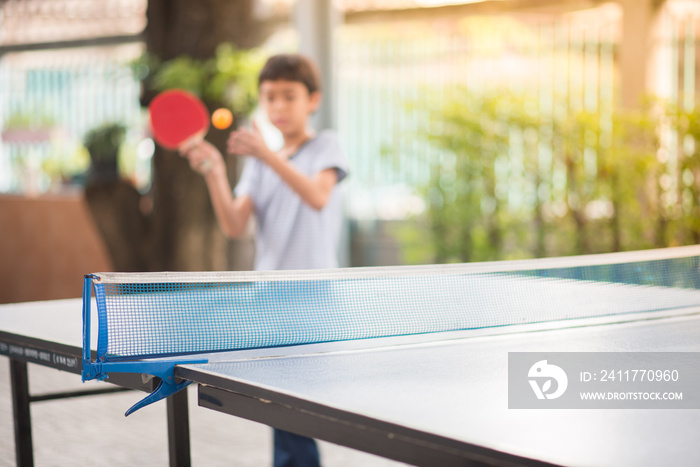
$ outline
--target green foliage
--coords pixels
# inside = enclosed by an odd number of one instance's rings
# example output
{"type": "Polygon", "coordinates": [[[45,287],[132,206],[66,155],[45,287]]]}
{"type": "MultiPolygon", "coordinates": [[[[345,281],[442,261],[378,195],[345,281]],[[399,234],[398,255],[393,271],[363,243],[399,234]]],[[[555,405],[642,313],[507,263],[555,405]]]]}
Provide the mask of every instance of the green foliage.
{"type": "Polygon", "coordinates": [[[258,75],[264,63],[263,55],[257,50],[245,51],[239,50],[230,44],[222,44],[217,50],[213,63],[215,70],[203,93],[204,99],[219,100],[225,103],[239,115],[247,114],[253,109],[257,102],[258,75]]]}
{"type": "Polygon", "coordinates": [[[217,49],[215,56],[206,60],[196,60],[187,56],[181,56],[174,59],[162,62],[156,57],[145,54],[132,64],[132,71],[137,78],[148,83],[151,89],[158,92],[175,88],[184,89],[215,105],[226,105],[237,115],[245,115],[254,108],[257,96],[257,77],[263,63],[263,57],[258,50],[240,50],[230,44],[221,44],[217,49]]]}
{"type": "Polygon", "coordinates": [[[187,56],[181,56],[166,62],[162,63],[155,73],[153,79],[152,83],[153,88],[159,91],[175,88],[183,89],[203,98],[203,91],[205,84],[210,72],[208,64],[191,58],[187,56]]]}
{"type": "Polygon", "coordinates": [[[536,117],[529,114],[527,102],[498,96],[475,95],[459,89],[455,95],[445,99],[446,104],[430,112],[431,132],[424,135],[441,153],[442,157],[432,165],[430,181],[424,190],[428,207],[428,215],[435,244],[436,260],[440,262],[475,261],[499,258],[504,251],[504,245],[515,240],[516,230],[509,228],[520,222],[524,200],[514,199],[504,177],[509,163],[509,144],[512,138],[522,137],[525,142],[523,148],[528,149],[531,145],[527,130],[537,124],[536,117]]]}
{"type": "Polygon", "coordinates": [[[90,168],[90,159],[89,154],[84,146],[79,144],[70,148],[60,146],[53,148],[51,156],[43,161],[42,165],[42,169],[49,177],[53,181],[57,183],[69,179],[78,179],[90,168]]]}
{"type": "Polygon", "coordinates": [[[84,140],[84,144],[89,153],[92,160],[96,162],[101,161],[115,161],[118,156],[119,149],[124,141],[126,133],[126,129],[123,125],[116,123],[108,123],[89,131],[86,135],[84,140]]]}
{"type": "Polygon", "coordinates": [[[676,162],[678,176],[677,181],[677,197],[675,205],[680,214],[682,225],[682,229],[688,232],[694,243],[700,243],[700,106],[696,105],[695,110],[691,111],[683,110],[676,107],[669,107],[667,114],[674,138],[678,143],[679,149],[676,162]]]}
{"type": "MultiPolygon", "coordinates": [[[[700,231],[700,112],[659,111],[659,102],[637,111],[560,113],[540,111],[536,102],[526,96],[507,94],[474,94],[462,88],[440,101],[445,103],[426,112],[430,130],[419,136],[438,149],[440,157],[430,162],[431,180],[421,189],[427,204],[426,219],[430,228],[434,262],[460,262],[580,254],[660,247],[699,242],[700,231]],[[668,142],[663,145],[661,136],[676,135],[680,149],[677,157],[668,142]]],[[[401,237],[410,241],[415,235],[403,231],[401,237]]],[[[422,245],[419,252],[407,256],[424,256],[426,248],[422,245]]]]}

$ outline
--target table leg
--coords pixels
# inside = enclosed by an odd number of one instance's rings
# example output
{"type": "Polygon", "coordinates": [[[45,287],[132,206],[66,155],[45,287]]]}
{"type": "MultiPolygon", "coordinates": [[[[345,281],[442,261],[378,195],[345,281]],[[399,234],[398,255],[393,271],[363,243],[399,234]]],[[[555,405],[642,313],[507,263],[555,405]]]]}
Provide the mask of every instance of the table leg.
{"type": "Polygon", "coordinates": [[[26,362],[10,359],[11,388],[14,420],[15,445],[16,461],[16,466],[33,466],[33,448],[31,427],[30,406],[30,400],[28,378],[28,370],[26,362]]]}
{"type": "Polygon", "coordinates": [[[170,467],[189,467],[191,464],[190,443],[187,389],[184,389],[166,399],[167,407],[168,434],[170,467]]]}

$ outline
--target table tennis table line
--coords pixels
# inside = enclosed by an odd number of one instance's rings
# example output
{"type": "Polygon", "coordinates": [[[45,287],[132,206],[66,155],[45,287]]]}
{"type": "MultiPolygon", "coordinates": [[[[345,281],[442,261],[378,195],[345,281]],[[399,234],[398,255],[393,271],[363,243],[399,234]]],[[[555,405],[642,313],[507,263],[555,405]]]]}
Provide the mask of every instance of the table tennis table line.
{"type": "Polygon", "coordinates": [[[217,364],[276,359],[311,357],[322,355],[339,355],[388,350],[404,347],[421,347],[473,339],[503,337],[518,334],[527,334],[572,329],[623,324],[689,317],[700,315],[700,307],[677,309],[673,314],[667,311],[632,313],[624,315],[614,315],[602,317],[581,318],[549,322],[530,323],[519,325],[508,325],[488,328],[472,329],[364,339],[357,339],[353,341],[337,341],[266,348],[204,353],[224,357],[220,359],[209,359],[207,363],[195,364],[188,362],[174,362],[175,366],[191,365],[195,366],[211,364],[217,364]],[[293,349],[298,348],[300,352],[294,353],[252,356],[242,356],[238,358],[226,359],[227,353],[231,355],[276,349],[293,349]],[[350,349],[336,349],[318,350],[308,352],[301,350],[310,346],[320,346],[325,347],[331,344],[337,344],[351,342],[360,345],[365,342],[369,345],[350,349]],[[419,339],[423,337],[427,340],[406,341],[411,338],[419,339]],[[383,346],[382,341],[389,342],[383,346]],[[396,342],[400,340],[407,340],[404,342],[396,342]],[[628,319],[618,319],[624,317],[628,319]],[[491,332],[497,330],[501,332],[491,332]]]}

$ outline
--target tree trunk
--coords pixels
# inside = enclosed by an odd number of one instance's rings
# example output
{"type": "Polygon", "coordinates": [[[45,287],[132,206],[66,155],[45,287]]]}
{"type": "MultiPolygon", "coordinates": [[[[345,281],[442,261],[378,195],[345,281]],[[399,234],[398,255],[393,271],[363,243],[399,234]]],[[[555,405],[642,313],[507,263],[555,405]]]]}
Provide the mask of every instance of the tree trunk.
{"type": "Polygon", "coordinates": [[[115,176],[111,181],[97,180],[87,183],[85,189],[85,198],[96,226],[100,233],[107,249],[114,269],[121,272],[138,272],[150,269],[150,255],[147,250],[148,243],[143,240],[148,237],[149,227],[147,217],[143,215],[140,208],[141,196],[132,184],[115,176]]]}
{"type": "Polygon", "coordinates": [[[195,59],[205,59],[213,56],[218,45],[223,42],[230,42],[241,48],[252,48],[261,42],[260,27],[256,23],[253,13],[254,0],[149,0],[146,14],[148,23],[145,33],[147,50],[164,60],[169,60],[185,53],[195,59]]]}
{"type": "MultiPolygon", "coordinates": [[[[186,161],[174,152],[157,147],[153,161],[153,206],[150,245],[150,268],[154,270],[219,270],[242,267],[231,263],[230,250],[236,247],[225,239],[218,227],[205,184],[201,176],[191,170],[186,161]]],[[[147,10],[148,25],[145,32],[147,51],[165,61],[184,54],[196,59],[205,59],[213,56],[218,45],[223,42],[230,42],[241,48],[251,48],[261,40],[260,30],[253,17],[253,0],[149,0],[147,10]]],[[[225,144],[228,132],[211,129],[207,138],[225,154],[225,144]]],[[[235,182],[236,168],[236,157],[226,157],[232,187],[235,182]]],[[[153,96],[146,93],[143,104],[147,104],[153,96]]],[[[211,111],[218,103],[207,103],[211,111]]]]}

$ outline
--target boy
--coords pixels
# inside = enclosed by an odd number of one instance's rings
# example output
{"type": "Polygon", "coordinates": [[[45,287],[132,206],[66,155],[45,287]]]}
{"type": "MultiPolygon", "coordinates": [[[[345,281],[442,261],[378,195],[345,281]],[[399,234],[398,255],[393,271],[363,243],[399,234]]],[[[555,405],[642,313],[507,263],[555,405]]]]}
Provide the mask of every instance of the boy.
{"type": "MultiPolygon", "coordinates": [[[[257,128],[236,130],[229,136],[227,151],[232,154],[253,156],[246,164],[233,196],[226,174],[223,158],[216,148],[204,140],[182,150],[192,168],[204,176],[219,225],[227,236],[236,237],[244,233],[247,222],[254,212],[257,222],[255,270],[337,268],[337,250],[342,224],[342,202],[337,184],[347,176],[347,166],[334,133],[325,131],[315,135],[307,125],[309,117],[319,107],[321,100],[320,77],[313,63],[301,55],[277,55],[270,58],[261,71],[258,82],[260,104],[270,120],[281,132],[284,142],[283,148],[274,153],[267,147],[257,128]]],[[[302,467],[319,465],[318,451],[314,440],[275,429],[274,438],[274,467],[302,467]]]]}

